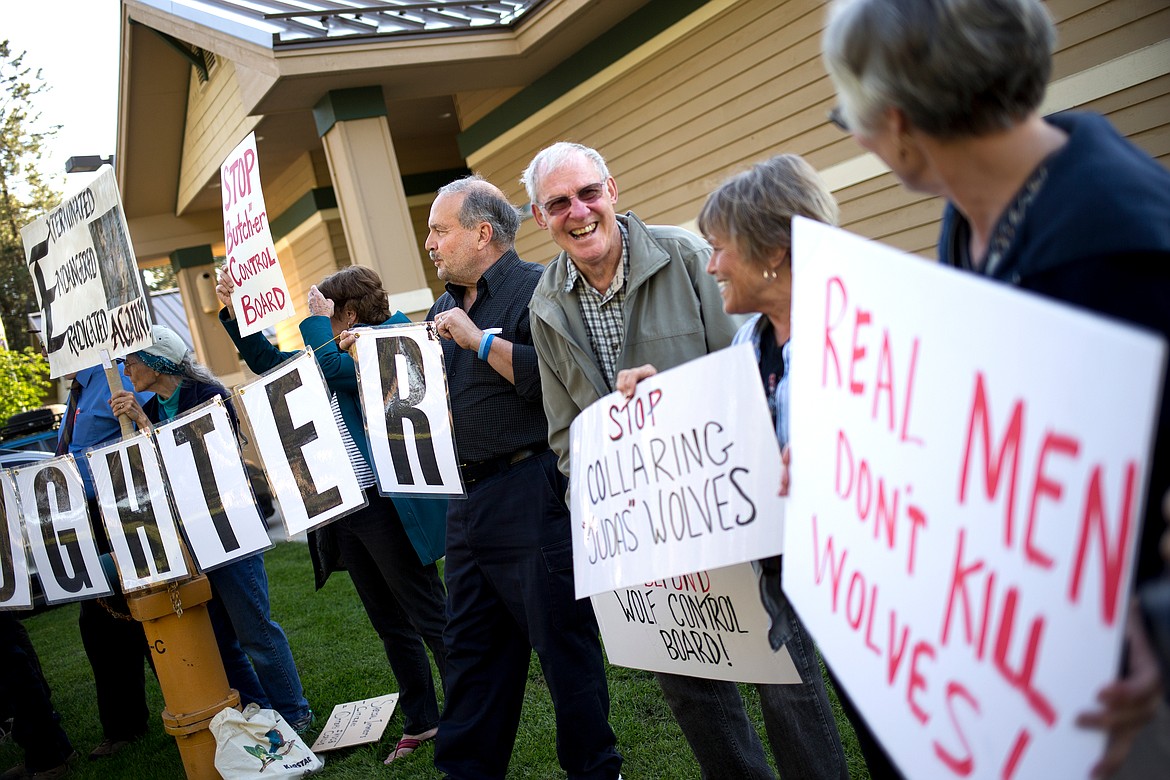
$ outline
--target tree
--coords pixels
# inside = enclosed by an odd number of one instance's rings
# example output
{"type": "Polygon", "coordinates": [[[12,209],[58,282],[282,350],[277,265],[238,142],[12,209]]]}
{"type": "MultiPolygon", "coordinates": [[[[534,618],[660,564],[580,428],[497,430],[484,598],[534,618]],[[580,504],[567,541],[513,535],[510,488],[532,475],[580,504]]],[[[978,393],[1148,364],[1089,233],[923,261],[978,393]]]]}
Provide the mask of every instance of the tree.
{"type": "Polygon", "coordinates": [[[40,406],[50,387],[48,362],[40,353],[26,347],[21,350],[0,349],[0,427],[14,414],[40,406]]]}
{"type": "Polygon", "coordinates": [[[58,126],[37,129],[41,114],[32,106],[33,97],[48,89],[39,70],[35,72],[23,63],[25,51],[13,56],[8,39],[0,42],[0,316],[10,347],[18,350],[31,345],[26,314],[37,309],[37,300],[26,261],[19,229],[60,202],[60,195],[45,182],[38,169],[42,145],[57,132],[58,126]]]}

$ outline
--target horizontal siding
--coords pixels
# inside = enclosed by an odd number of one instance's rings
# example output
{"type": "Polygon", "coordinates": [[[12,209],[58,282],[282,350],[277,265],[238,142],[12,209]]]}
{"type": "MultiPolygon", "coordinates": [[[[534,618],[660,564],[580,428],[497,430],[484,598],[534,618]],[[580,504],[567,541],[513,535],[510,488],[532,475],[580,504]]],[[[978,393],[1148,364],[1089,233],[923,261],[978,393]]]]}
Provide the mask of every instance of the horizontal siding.
{"type": "Polygon", "coordinates": [[[522,87],[518,87],[477,90],[457,93],[453,97],[459,123],[461,129],[465,129],[474,124],[496,108],[521,91],[522,87]]]}
{"type": "Polygon", "coordinates": [[[234,65],[222,57],[207,83],[201,85],[193,71],[191,76],[179,182],[178,213],[182,214],[188,204],[208,182],[217,179],[219,166],[231,151],[260,120],[245,115],[241,101],[234,65]]]}
{"type": "Polygon", "coordinates": [[[286,168],[272,176],[264,175],[262,184],[265,202],[270,218],[278,216],[308,192],[318,186],[316,172],[309,152],[305,152],[286,168]]]}

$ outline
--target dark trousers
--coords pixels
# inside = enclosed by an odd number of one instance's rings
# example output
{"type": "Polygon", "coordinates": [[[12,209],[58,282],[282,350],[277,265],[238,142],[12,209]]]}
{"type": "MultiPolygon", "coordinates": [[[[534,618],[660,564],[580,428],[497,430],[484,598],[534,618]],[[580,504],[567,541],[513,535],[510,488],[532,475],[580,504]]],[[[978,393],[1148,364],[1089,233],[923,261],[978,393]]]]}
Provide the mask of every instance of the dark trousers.
{"type": "Polygon", "coordinates": [[[408,538],[392,501],[371,488],[366,491],[368,506],[336,521],[333,528],[340,553],[370,620],[384,645],[386,654],[400,689],[399,705],[404,717],[404,734],[420,734],[439,725],[439,710],[426,648],[430,649],[441,677],[446,676],[447,656],[443,641],[445,592],[435,564],[423,565],[408,538]]]}
{"type": "Polygon", "coordinates": [[[59,717],[52,707],[49,688],[42,675],[39,662],[24,625],[9,612],[0,612],[0,697],[14,705],[13,726],[13,738],[24,751],[26,769],[30,774],[60,765],[72,754],[73,750],[68,738],[59,725],[59,717]]]}
{"type": "Polygon", "coordinates": [[[556,714],[558,759],[570,778],[617,778],[622,761],[608,720],[609,698],[597,625],[589,599],[575,599],[569,514],[562,500],[566,486],[553,453],[547,452],[518,463],[501,473],[468,486],[468,499],[449,502],[447,529],[448,624],[445,639],[448,650],[447,694],[435,754],[435,765],[448,776],[460,780],[504,778],[517,732],[532,649],[536,649],[556,714]]]}

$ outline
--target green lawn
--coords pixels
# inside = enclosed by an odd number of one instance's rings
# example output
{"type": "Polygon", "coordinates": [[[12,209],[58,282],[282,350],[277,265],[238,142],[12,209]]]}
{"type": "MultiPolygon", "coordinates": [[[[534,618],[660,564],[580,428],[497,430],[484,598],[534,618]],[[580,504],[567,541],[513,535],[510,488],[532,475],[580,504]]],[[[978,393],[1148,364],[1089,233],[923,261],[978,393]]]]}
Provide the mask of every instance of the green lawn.
{"type": "MultiPolygon", "coordinates": [[[[314,593],[307,547],[300,544],[281,544],[267,554],[273,615],[287,631],[309,700],[321,719],[335,704],[379,695],[397,690],[379,640],[366,618],[349,578],[343,574],[333,576],[324,590],[314,593]]],[[[139,780],[180,778],[183,774],[178,751],[156,716],[146,737],[118,755],[99,762],[89,762],[84,757],[101,738],[91,674],[77,631],[77,604],[68,604],[25,620],[37,649],[66,730],[81,755],[74,778],[132,778],[139,780]]],[[[610,666],[611,718],[625,761],[622,774],[631,780],[660,780],[699,777],[696,765],[650,673],[610,666]]],[[[556,759],[554,718],[546,686],[534,658],[530,671],[524,711],[508,777],[538,780],[562,776],[556,759]]],[[[326,765],[320,778],[363,778],[378,776],[411,779],[439,777],[432,764],[433,752],[430,744],[388,768],[381,763],[401,733],[401,718],[396,714],[380,743],[326,754],[326,765]]],[[[868,778],[849,726],[837,711],[853,777],[868,778]]],[[[763,736],[755,688],[741,685],[748,708],[763,736]]],[[[164,705],[154,676],[149,674],[148,693],[151,712],[160,713],[164,705]]],[[[11,744],[0,745],[0,770],[21,760],[19,750],[11,744]]]]}

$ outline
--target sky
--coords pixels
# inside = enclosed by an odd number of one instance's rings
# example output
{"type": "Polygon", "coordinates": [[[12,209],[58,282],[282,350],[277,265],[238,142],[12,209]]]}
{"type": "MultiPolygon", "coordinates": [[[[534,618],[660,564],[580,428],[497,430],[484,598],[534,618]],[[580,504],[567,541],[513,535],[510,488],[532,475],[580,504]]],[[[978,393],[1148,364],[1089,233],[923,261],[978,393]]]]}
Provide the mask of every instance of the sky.
{"type": "Polygon", "coordinates": [[[58,189],[69,190],[75,187],[74,179],[90,177],[86,174],[64,175],[65,160],[70,156],[95,154],[107,157],[115,152],[117,116],[120,31],[120,0],[55,0],[37,3],[26,0],[0,0],[3,22],[0,28],[0,39],[8,39],[13,52],[27,51],[24,63],[34,70],[40,69],[49,89],[34,98],[34,107],[42,113],[40,126],[62,125],[56,137],[49,145],[41,163],[41,174],[58,189]]]}

